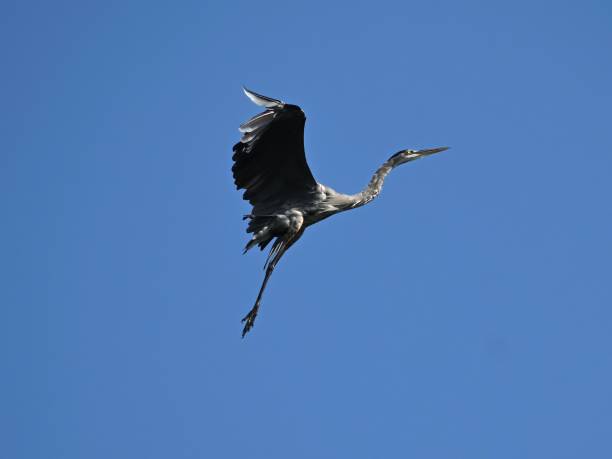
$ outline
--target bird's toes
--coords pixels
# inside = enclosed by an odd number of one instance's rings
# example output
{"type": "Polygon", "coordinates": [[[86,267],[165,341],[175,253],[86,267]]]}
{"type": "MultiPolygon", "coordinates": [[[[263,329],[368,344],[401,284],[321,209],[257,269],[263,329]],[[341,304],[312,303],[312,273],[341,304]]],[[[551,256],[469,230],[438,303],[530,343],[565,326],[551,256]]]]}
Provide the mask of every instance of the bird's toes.
{"type": "Polygon", "coordinates": [[[246,322],[243,328],[242,333],[242,338],[244,338],[247,333],[252,329],[254,322],[254,320],[253,319],[249,317],[242,320],[242,322],[246,322]]]}
{"type": "Polygon", "coordinates": [[[257,315],[257,311],[255,310],[251,310],[240,322],[245,323],[244,327],[242,331],[242,336],[244,339],[244,337],[252,328],[254,324],[257,315]]]}

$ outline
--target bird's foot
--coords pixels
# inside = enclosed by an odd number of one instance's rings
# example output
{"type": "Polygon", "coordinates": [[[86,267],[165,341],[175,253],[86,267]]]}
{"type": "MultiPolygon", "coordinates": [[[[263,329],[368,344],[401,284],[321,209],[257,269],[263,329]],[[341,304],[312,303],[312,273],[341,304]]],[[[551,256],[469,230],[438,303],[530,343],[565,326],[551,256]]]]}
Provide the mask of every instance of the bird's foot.
{"type": "Polygon", "coordinates": [[[259,306],[257,303],[242,320],[243,323],[245,323],[244,327],[242,331],[242,338],[244,338],[246,334],[250,331],[254,324],[258,311],[259,306]]]}

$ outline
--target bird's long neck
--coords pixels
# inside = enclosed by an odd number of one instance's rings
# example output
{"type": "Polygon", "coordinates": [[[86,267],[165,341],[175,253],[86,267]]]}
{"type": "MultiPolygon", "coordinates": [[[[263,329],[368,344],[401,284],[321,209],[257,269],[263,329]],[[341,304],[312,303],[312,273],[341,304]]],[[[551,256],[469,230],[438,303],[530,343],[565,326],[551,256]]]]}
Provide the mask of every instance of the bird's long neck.
{"type": "Polygon", "coordinates": [[[383,163],[376,171],[373,175],[368,184],[363,190],[355,195],[353,195],[355,199],[355,203],[352,207],[359,207],[368,203],[377,197],[380,193],[382,189],[384,181],[386,177],[392,169],[402,163],[399,159],[397,155],[394,155],[383,163]]]}

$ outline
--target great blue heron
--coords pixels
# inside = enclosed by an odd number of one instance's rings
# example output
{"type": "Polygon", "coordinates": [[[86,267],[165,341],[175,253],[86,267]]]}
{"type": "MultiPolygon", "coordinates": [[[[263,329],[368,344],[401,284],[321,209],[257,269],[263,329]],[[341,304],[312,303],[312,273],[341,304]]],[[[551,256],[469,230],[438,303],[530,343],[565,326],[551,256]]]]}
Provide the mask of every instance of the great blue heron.
{"type": "Polygon", "coordinates": [[[305,113],[298,106],[258,94],[244,88],[245,93],[255,104],[265,107],[265,111],[248,120],[239,127],[242,138],[233,148],[233,175],[237,189],[246,189],[242,197],[253,205],[252,212],[243,217],[249,220],[247,232],[254,234],[244,248],[244,253],[256,245],[262,250],[275,239],[264,266],[265,276],[254,305],[242,320],[245,324],[242,333],[243,337],[253,327],[264,291],[272,272],[283,255],[303,234],[307,227],[337,213],[365,205],[377,197],[381,190],[385,178],[392,169],[400,165],[419,158],[447,150],[448,147],[419,150],[402,150],[392,156],[377,169],[367,186],[361,192],[351,195],[339,193],[315,180],[305,159],[304,140],[305,113]]]}

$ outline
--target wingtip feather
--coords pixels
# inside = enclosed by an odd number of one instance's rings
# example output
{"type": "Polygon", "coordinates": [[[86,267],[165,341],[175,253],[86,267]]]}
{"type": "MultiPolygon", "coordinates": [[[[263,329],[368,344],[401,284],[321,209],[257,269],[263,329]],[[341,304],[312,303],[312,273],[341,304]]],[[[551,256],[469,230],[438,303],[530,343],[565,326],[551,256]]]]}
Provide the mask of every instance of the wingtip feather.
{"type": "Polygon", "coordinates": [[[262,106],[268,108],[281,107],[285,104],[282,101],[265,96],[251,91],[244,86],[242,88],[245,94],[251,101],[257,105],[262,106]]]}

